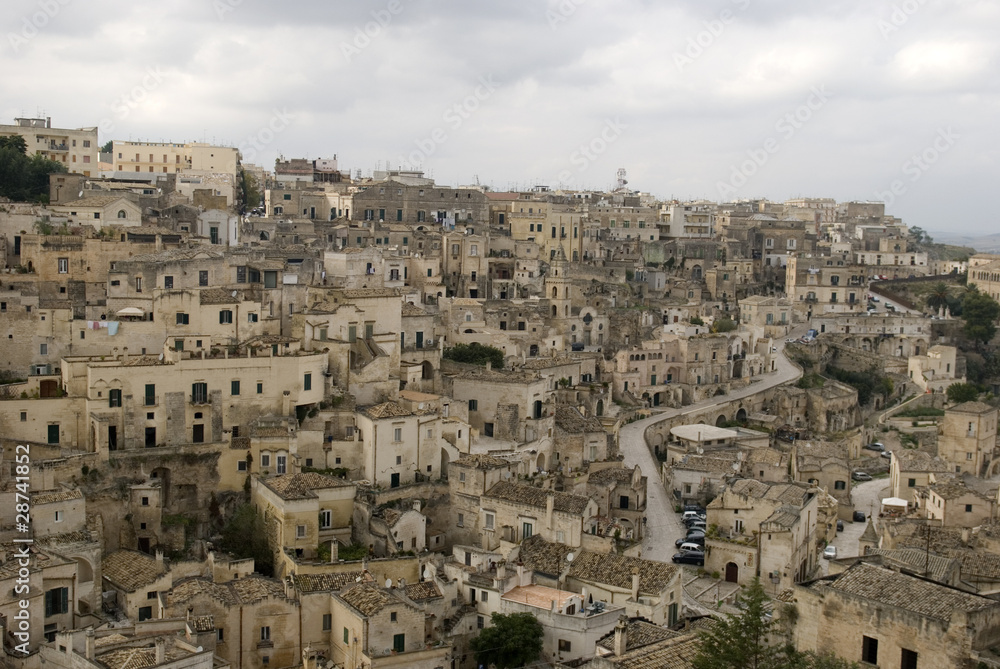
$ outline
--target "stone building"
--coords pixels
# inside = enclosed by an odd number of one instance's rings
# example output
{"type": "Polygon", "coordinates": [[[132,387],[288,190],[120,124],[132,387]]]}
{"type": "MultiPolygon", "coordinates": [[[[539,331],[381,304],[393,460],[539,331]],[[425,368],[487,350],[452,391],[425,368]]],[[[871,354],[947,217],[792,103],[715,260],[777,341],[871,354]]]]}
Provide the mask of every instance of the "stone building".
{"type": "Polygon", "coordinates": [[[488,541],[486,545],[496,545],[496,540],[516,544],[537,534],[549,541],[566,544],[574,547],[583,545],[585,534],[595,534],[597,525],[598,505],[593,499],[573,494],[549,491],[531,485],[509,481],[500,481],[492,486],[481,498],[483,518],[483,532],[495,532],[496,539],[488,541]]]}
{"type": "Polygon", "coordinates": [[[996,456],[996,444],[998,412],[996,408],[981,402],[962,403],[948,408],[940,424],[941,433],[938,439],[938,456],[953,466],[956,473],[967,472],[977,476],[989,477],[995,474],[1000,463],[996,456]]]}

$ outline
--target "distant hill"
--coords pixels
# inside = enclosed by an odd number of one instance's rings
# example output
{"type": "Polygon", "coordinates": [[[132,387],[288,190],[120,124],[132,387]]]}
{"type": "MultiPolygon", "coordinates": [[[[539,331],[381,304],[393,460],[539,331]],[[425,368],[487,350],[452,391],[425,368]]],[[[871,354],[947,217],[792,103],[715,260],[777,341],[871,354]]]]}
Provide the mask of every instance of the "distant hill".
{"type": "Polygon", "coordinates": [[[976,236],[977,235],[959,234],[947,231],[928,231],[934,242],[939,243],[974,248],[977,252],[984,253],[996,253],[1000,252],[1000,233],[995,233],[976,236]]]}

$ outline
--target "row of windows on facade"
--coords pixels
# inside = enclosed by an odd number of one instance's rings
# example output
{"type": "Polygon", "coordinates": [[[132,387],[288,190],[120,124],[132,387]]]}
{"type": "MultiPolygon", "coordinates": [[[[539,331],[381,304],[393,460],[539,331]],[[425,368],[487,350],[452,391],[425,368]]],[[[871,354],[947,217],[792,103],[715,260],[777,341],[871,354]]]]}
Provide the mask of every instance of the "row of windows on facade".
{"type": "MultiPolygon", "coordinates": [[[[208,404],[208,388],[206,382],[196,382],[192,384],[191,400],[193,404],[208,404]]],[[[143,399],[143,406],[157,406],[156,388],[155,384],[145,384],[143,399]]],[[[110,389],[108,398],[110,407],[122,407],[122,389],[110,389]]],[[[241,396],[241,381],[235,378],[231,383],[230,392],[231,396],[241,396]]],[[[303,390],[309,392],[312,388],[312,373],[303,373],[303,390]]],[[[256,394],[263,394],[263,381],[256,381],[256,394]]],[[[22,412],[22,420],[26,420],[26,412],[22,412]]],[[[101,392],[97,391],[99,397],[101,392]]]]}

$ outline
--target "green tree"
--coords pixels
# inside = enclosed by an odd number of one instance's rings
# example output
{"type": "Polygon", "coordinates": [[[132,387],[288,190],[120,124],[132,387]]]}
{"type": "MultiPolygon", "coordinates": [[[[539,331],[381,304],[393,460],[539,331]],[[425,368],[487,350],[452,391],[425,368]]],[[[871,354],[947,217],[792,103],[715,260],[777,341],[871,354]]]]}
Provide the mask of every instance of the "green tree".
{"type": "Polygon", "coordinates": [[[986,344],[990,342],[996,333],[996,322],[1000,314],[1000,305],[988,295],[973,288],[967,291],[962,301],[962,316],[965,322],[963,330],[966,335],[976,343],[977,349],[980,343],[986,344]]]}
{"type": "Polygon", "coordinates": [[[737,615],[727,614],[701,634],[701,643],[698,653],[691,664],[696,669],[761,669],[765,667],[774,669],[787,654],[782,647],[771,644],[771,638],[774,633],[774,621],[765,616],[768,599],[758,578],[754,578],[750,586],[737,597],[736,606],[742,611],[737,615]]]}
{"type": "Polygon", "coordinates": [[[915,226],[908,229],[911,237],[915,243],[927,243],[929,244],[933,242],[932,238],[920,227],[915,226]]]}
{"type": "Polygon", "coordinates": [[[100,153],[111,153],[113,149],[113,140],[108,140],[105,144],[100,147],[100,153]]]}
{"type": "Polygon", "coordinates": [[[262,202],[260,184],[253,174],[244,170],[241,165],[238,169],[237,180],[237,206],[239,213],[245,214],[247,210],[253,209],[259,206],[262,202]]]}
{"type": "Polygon", "coordinates": [[[943,282],[937,282],[932,288],[926,299],[926,304],[929,309],[935,311],[944,306],[948,305],[949,295],[948,285],[943,282]]]}
{"type": "Polygon", "coordinates": [[[495,665],[499,669],[508,669],[523,666],[537,660],[542,648],[543,627],[531,613],[520,613],[506,614],[494,613],[491,617],[492,626],[483,629],[476,638],[472,639],[470,646],[475,654],[477,664],[483,666],[495,665]]]}
{"type": "Polygon", "coordinates": [[[504,355],[503,351],[494,347],[481,344],[477,342],[469,344],[458,344],[444,351],[443,358],[457,362],[485,366],[488,361],[495,368],[502,368],[504,364],[504,355]]]}
{"type": "Polygon", "coordinates": [[[719,318],[713,322],[712,331],[716,333],[725,333],[733,331],[737,329],[737,324],[731,319],[727,317],[719,318]]]}
{"type": "Polygon", "coordinates": [[[954,383],[947,388],[946,393],[949,401],[956,404],[965,402],[974,401],[978,398],[980,391],[977,385],[969,383],[954,383]]]}
{"type": "Polygon", "coordinates": [[[223,527],[220,546],[222,550],[238,558],[253,558],[255,562],[255,570],[264,575],[269,576],[273,574],[273,554],[267,540],[267,530],[263,519],[251,504],[246,503],[239,506],[223,527]]]}
{"type": "Polygon", "coordinates": [[[698,316],[694,316],[689,319],[690,324],[695,325],[704,325],[704,321],[698,316]]]}
{"type": "Polygon", "coordinates": [[[0,137],[0,149],[9,148],[22,154],[27,154],[27,149],[26,142],[23,136],[19,135],[12,135],[0,137]]]}
{"type": "Polygon", "coordinates": [[[47,202],[49,190],[49,174],[56,172],[66,172],[67,168],[60,163],[46,159],[39,155],[26,156],[26,147],[23,137],[19,136],[0,137],[0,196],[16,201],[24,201],[47,202]]]}

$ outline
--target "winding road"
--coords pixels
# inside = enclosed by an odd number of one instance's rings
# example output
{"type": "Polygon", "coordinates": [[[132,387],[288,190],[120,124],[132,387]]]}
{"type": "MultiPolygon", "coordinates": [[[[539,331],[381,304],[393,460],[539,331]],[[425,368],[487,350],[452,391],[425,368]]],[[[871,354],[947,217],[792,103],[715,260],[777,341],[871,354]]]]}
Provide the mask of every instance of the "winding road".
{"type": "MultiPolygon", "coordinates": [[[[757,376],[752,384],[726,395],[711,398],[679,408],[663,410],[651,417],[634,422],[621,428],[619,442],[620,451],[623,455],[625,465],[630,468],[638,464],[643,474],[648,476],[646,526],[640,555],[648,559],[663,561],[669,561],[676,550],[674,542],[685,534],[679,515],[675,513],[673,500],[660,480],[658,463],[645,442],[644,433],[648,426],[664,420],[713,407],[726,405],[734,400],[747,397],[787,382],[796,380],[802,373],[784,354],[784,339],[777,342],[776,371],[757,376]]],[[[799,325],[787,335],[791,338],[802,336],[808,330],[809,325],[799,325]]]]}

